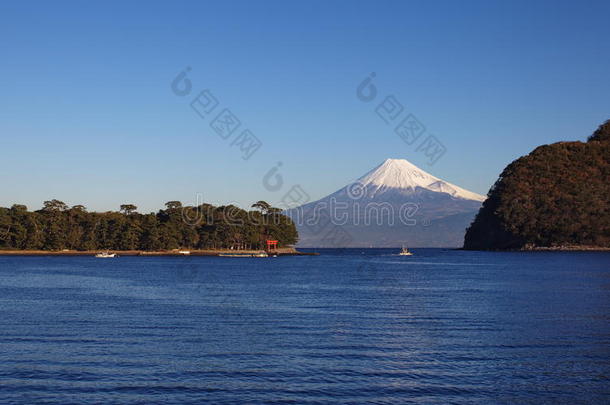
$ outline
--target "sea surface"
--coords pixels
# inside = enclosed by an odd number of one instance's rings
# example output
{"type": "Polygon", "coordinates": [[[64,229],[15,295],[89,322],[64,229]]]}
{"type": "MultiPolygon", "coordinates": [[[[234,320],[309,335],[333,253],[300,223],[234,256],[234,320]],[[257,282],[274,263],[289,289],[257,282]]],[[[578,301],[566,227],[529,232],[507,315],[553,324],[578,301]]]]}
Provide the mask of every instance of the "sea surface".
{"type": "Polygon", "coordinates": [[[314,257],[243,258],[185,257],[120,257],[112,260],[89,257],[0,257],[0,404],[16,403],[247,404],[476,404],[610,404],[610,253],[546,252],[518,253],[476,252],[436,249],[415,249],[412,257],[396,256],[397,249],[349,249],[345,250],[318,250],[322,255],[314,257]]]}

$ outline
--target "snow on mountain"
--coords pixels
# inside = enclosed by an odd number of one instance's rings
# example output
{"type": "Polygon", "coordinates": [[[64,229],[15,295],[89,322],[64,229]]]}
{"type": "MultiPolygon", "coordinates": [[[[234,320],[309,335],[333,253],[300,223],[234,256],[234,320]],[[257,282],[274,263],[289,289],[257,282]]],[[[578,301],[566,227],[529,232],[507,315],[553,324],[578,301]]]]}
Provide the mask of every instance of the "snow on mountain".
{"type": "Polygon", "coordinates": [[[468,200],[473,200],[481,202],[485,200],[485,196],[466,190],[448,182],[442,180],[426,172],[404,159],[387,159],[383,163],[366,174],[355,182],[365,187],[372,186],[373,195],[388,188],[415,190],[420,188],[435,192],[446,193],[455,198],[460,198],[468,200]]]}
{"type": "Polygon", "coordinates": [[[404,159],[388,159],[354,182],[319,200],[286,211],[295,222],[300,236],[299,246],[318,247],[372,246],[381,247],[394,247],[403,245],[426,247],[453,247],[462,246],[465,231],[478,211],[485,197],[445,181],[426,172],[404,159]]]}

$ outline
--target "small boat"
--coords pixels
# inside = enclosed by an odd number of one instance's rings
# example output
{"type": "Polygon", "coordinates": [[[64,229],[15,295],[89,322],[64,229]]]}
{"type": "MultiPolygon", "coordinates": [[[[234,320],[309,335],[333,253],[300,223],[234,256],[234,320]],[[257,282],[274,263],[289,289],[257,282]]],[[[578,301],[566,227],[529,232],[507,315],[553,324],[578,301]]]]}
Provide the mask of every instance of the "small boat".
{"type": "Polygon", "coordinates": [[[96,258],[113,258],[117,256],[115,253],[102,252],[95,255],[96,258]]]}
{"type": "Polygon", "coordinates": [[[191,253],[191,252],[186,250],[185,250],[178,251],[178,254],[183,255],[190,255],[191,253]]]}
{"type": "Polygon", "coordinates": [[[399,254],[401,256],[409,256],[414,255],[408,249],[403,246],[399,254]]]}
{"type": "Polygon", "coordinates": [[[243,258],[264,257],[268,257],[268,254],[265,252],[262,252],[258,253],[221,253],[217,255],[220,257],[239,257],[243,258]]]}

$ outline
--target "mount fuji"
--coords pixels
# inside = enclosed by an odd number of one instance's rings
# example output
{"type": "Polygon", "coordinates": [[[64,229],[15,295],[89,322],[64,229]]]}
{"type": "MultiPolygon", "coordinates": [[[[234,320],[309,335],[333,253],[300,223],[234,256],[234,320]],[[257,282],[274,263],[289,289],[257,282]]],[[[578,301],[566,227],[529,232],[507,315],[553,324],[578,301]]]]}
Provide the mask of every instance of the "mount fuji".
{"type": "Polygon", "coordinates": [[[397,247],[403,245],[411,247],[462,247],[465,231],[477,213],[485,197],[447,182],[428,173],[404,159],[388,159],[354,182],[321,199],[286,211],[296,224],[300,235],[298,246],[303,247],[397,247]]]}

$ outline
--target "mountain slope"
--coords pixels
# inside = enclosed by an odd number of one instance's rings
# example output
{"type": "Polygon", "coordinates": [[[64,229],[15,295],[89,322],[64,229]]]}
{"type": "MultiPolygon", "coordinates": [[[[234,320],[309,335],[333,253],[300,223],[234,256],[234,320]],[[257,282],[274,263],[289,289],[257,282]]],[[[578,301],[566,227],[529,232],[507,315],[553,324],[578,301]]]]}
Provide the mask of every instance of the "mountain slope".
{"type": "Polygon", "coordinates": [[[286,212],[297,224],[300,236],[299,246],[322,247],[326,246],[393,247],[401,245],[435,247],[457,247],[461,245],[465,229],[471,222],[485,197],[459,187],[434,176],[403,159],[388,159],[355,182],[319,200],[286,212]]]}
{"type": "Polygon", "coordinates": [[[375,192],[392,188],[406,190],[413,190],[420,188],[436,192],[447,193],[453,197],[478,201],[484,201],[485,197],[475,193],[468,191],[450,183],[444,181],[426,172],[404,159],[387,159],[383,163],[360,178],[355,182],[365,186],[370,186],[375,192]]]}

